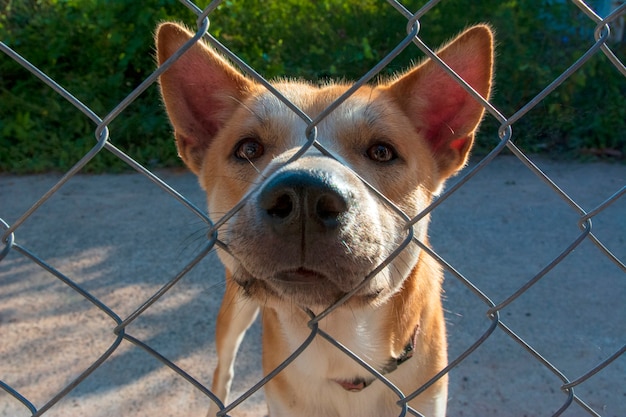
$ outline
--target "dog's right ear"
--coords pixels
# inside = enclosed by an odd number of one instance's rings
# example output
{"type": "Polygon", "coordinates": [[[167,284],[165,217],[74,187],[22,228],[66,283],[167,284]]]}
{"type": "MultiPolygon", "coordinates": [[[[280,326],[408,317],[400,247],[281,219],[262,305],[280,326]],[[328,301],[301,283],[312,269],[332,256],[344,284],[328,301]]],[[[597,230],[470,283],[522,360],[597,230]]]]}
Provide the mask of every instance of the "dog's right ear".
{"type": "MultiPolygon", "coordinates": [[[[250,90],[252,84],[222,58],[213,51],[202,41],[198,41],[160,76],[161,91],[168,115],[173,126],[179,155],[190,169],[197,175],[200,171],[206,150],[211,142],[239,104],[250,90]]],[[[170,22],[159,25],[156,34],[157,63],[162,64],[189,40],[193,37],[192,33],[180,25],[170,22]]]]}
{"type": "MultiPolygon", "coordinates": [[[[482,105],[476,100],[437,64],[431,60],[427,60],[399,78],[388,86],[389,91],[411,121],[416,131],[420,133],[429,145],[439,169],[438,179],[442,181],[461,169],[466,163],[475,134],[484,113],[482,105]]],[[[492,83],[494,54],[493,33],[489,26],[477,25],[467,30],[437,52],[438,56],[485,99],[489,98],[492,83]]]]}

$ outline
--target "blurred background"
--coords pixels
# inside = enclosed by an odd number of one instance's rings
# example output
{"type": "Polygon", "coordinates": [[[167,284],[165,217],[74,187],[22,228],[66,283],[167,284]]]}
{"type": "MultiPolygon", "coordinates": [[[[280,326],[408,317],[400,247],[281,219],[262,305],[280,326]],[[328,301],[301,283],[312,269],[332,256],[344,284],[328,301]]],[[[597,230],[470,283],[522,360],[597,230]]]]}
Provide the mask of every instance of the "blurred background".
{"type": "MultiPolygon", "coordinates": [[[[142,1],[140,7],[135,0],[0,0],[0,39],[67,89],[102,118],[155,69],[152,42],[154,27],[162,20],[177,20],[193,27],[197,16],[175,0],[142,1]]],[[[327,78],[359,79],[405,36],[406,18],[384,1],[363,0],[251,0],[247,1],[224,1],[210,16],[210,33],[267,78],[296,77],[322,83],[327,78]]],[[[421,19],[419,36],[433,48],[473,23],[488,22],[497,30],[498,50],[494,104],[506,117],[517,111],[593,45],[595,25],[577,6],[566,0],[514,1],[488,0],[476,2],[449,0],[439,2],[421,19]]],[[[613,65],[600,52],[513,127],[513,141],[526,152],[544,154],[553,158],[623,160],[626,150],[626,83],[613,65]]],[[[70,104],[5,55],[0,58],[0,172],[27,173],[68,170],[95,142],[92,122],[72,109],[70,104]]],[[[110,124],[112,142],[148,168],[180,166],[156,86],[152,87],[110,124]]],[[[90,172],[112,172],[129,169],[122,161],[104,151],[84,169],[90,172]]],[[[484,122],[477,148],[477,154],[486,153],[498,143],[497,124],[493,118],[484,122]]],[[[424,56],[412,45],[386,68],[382,76],[407,67],[424,56]]],[[[612,26],[611,49],[624,61],[623,19],[612,26]]],[[[598,0],[587,2],[602,17],[622,1],[598,0]]],[[[414,12],[424,5],[425,1],[405,1],[403,6],[414,12]]],[[[198,1],[197,7],[206,7],[208,1],[198,1]]]]}

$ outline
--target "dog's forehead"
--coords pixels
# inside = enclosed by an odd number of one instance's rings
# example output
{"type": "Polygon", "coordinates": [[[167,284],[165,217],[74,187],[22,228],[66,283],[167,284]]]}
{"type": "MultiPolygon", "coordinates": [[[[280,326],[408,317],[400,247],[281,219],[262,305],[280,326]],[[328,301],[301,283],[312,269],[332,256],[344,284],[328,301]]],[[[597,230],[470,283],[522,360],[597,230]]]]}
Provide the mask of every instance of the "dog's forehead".
{"type": "MultiPolygon", "coordinates": [[[[302,83],[286,83],[278,86],[286,101],[291,103],[304,112],[309,118],[314,119],[327,110],[347,90],[346,86],[336,85],[320,88],[302,83]]],[[[337,123],[344,127],[351,124],[359,124],[366,123],[376,118],[377,111],[374,109],[371,89],[366,91],[360,91],[352,95],[324,116],[317,126],[320,132],[337,128],[337,123]]],[[[291,129],[305,131],[308,122],[301,117],[282,100],[270,91],[266,91],[256,96],[252,104],[253,110],[259,120],[275,122],[279,119],[282,124],[288,124],[291,129]]]]}

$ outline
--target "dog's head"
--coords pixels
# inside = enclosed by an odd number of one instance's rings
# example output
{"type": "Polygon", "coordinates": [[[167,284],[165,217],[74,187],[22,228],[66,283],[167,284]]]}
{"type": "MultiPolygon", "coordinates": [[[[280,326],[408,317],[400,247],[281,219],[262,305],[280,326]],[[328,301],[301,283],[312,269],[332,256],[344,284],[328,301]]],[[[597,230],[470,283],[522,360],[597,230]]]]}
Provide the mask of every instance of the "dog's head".
{"type": "MultiPolygon", "coordinates": [[[[160,85],[166,108],[172,123],[180,156],[196,175],[207,194],[209,214],[215,221],[249,194],[245,204],[223,226],[218,237],[228,246],[230,254],[219,253],[227,270],[249,295],[268,301],[287,299],[304,306],[326,306],[361,284],[351,303],[380,303],[396,291],[418,262],[419,248],[411,244],[365,284],[361,282],[408,237],[406,222],[389,201],[411,218],[429,204],[446,179],[464,166],[483,112],[482,106],[435,63],[428,61],[384,84],[362,87],[318,124],[316,140],[322,147],[313,147],[294,161],[290,161],[306,141],[306,123],[264,87],[243,76],[201,41],[195,44],[161,76],[160,85]]],[[[493,52],[491,31],[485,26],[477,26],[466,31],[439,51],[437,55],[484,97],[488,97],[491,85],[493,52]]],[[[314,118],[350,87],[336,83],[318,87],[302,82],[279,82],[274,87],[309,116],[314,118]]],[[[164,23],[157,31],[158,63],[162,63],[193,36],[178,24],[164,23]]],[[[428,217],[414,225],[415,236],[425,241],[428,217]]]]}

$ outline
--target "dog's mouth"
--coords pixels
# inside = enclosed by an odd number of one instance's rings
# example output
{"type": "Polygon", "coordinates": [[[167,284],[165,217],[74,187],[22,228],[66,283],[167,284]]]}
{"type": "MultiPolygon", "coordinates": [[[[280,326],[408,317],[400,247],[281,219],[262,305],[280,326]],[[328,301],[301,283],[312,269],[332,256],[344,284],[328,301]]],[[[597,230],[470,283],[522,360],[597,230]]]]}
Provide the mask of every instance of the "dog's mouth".
{"type": "Polygon", "coordinates": [[[325,307],[346,294],[328,275],[305,267],[298,267],[293,269],[288,269],[277,272],[263,278],[257,277],[241,268],[233,277],[243,289],[248,296],[268,301],[268,296],[282,300],[290,300],[303,306],[314,307],[312,306],[325,307]]]}
{"type": "Polygon", "coordinates": [[[293,270],[289,270],[277,273],[271,280],[276,281],[282,285],[287,284],[308,284],[315,285],[329,282],[328,278],[324,274],[302,267],[293,270]]]}
{"type": "MultiPolygon", "coordinates": [[[[289,300],[302,306],[314,308],[326,308],[342,298],[354,288],[352,287],[344,287],[326,274],[303,267],[276,272],[263,278],[251,274],[244,268],[240,268],[237,273],[233,275],[234,280],[239,284],[247,296],[266,302],[272,299],[279,300],[289,300]]],[[[382,288],[369,288],[351,297],[349,302],[353,305],[366,305],[377,301],[386,292],[382,288]]]]}

